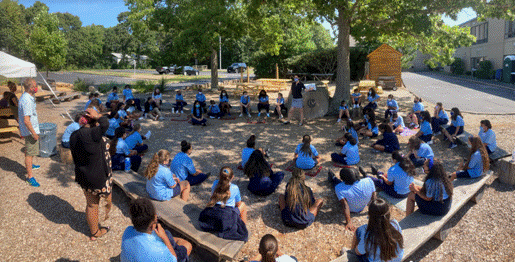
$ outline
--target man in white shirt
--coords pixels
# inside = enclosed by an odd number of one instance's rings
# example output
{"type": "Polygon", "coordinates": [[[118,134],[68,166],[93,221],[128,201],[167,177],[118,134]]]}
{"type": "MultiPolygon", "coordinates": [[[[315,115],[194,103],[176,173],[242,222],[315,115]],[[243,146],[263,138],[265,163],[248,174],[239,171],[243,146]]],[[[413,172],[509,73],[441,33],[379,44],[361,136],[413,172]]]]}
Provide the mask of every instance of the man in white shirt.
{"type": "Polygon", "coordinates": [[[39,187],[39,184],[33,176],[32,171],[34,169],[39,169],[41,166],[33,164],[33,156],[37,156],[39,153],[39,135],[40,133],[35,99],[34,95],[38,90],[37,85],[34,79],[29,78],[25,80],[23,84],[25,91],[20,98],[18,111],[20,120],[19,123],[20,135],[25,139],[25,162],[27,173],[27,182],[32,186],[39,187]]]}

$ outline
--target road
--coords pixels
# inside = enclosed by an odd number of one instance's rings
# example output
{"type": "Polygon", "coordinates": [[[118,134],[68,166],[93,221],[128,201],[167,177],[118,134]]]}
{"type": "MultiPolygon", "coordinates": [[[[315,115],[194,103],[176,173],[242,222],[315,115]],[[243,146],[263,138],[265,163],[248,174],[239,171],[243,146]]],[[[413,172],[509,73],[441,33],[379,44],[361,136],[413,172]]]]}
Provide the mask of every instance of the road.
{"type": "Polygon", "coordinates": [[[442,102],[445,108],[449,109],[453,107],[457,107],[462,111],[467,112],[489,114],[515,114],[515,90],[483,84],[430,72],[417,72],[419,73],[403,72],[402,78],[407,89],[416,95],[422,98],[433,103],[442,102]]]}

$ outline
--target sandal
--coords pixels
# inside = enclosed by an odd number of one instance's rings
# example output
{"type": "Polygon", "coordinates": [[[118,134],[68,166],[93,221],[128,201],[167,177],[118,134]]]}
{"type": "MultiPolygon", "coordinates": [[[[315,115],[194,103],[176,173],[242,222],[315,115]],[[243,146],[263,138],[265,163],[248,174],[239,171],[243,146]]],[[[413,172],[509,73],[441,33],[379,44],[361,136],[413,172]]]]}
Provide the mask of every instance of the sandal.
{"type": "Polygon", "coordinates": [[[97,239],[102,237],[109,232],[110,228],[108,227],[100,227],[91,237],[90,235],[90,240],[93,241],[97,240],[97,239]],[[104,230],[105,228],[105,233],[98,235],[99,231],[101,233],[103,228],[104,230]]]}

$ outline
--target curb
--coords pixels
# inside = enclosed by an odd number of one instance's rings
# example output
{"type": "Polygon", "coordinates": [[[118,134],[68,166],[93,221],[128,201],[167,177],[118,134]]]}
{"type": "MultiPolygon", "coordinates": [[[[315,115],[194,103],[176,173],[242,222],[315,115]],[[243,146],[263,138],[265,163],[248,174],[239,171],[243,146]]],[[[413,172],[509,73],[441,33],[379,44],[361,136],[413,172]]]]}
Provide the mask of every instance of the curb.
{"type": "Polygon", "coordinates": [[[493,83],[485,82],[479,80],[475,80],[471,79],[458,77],[459,76],[448,75],[437,73],[433,73],[435,74],[443,76],[445,76],[459,80],[467,81],[470,82],[478,84],[486,85],[494,87],[501,88],[515,92],[515,86],[514,84],[513,88],[502,85],[497,84],[493,83]]]}

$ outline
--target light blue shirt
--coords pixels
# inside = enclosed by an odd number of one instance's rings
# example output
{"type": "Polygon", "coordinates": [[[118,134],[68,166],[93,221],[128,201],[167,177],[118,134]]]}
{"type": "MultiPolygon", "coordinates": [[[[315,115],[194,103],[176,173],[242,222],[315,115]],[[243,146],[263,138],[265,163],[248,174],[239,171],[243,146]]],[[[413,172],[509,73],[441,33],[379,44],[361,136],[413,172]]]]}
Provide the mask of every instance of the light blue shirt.
{"type": "Polygon", "coordinates": [[[478,135],[481,138],[482,142],[488,144],[487,147],[491,150],[489,151],[493,152],[495,151],[497,147],[496,140],[496,136],[494,131],[490,129],[489,129],[485,132],[484,132],[482,127],[480,127],[478,135]]]}
{"type": "Polygon", "coordinates": [[[277,98],[277,104],[281,105],[284,104],[284,98],[279,98],[281,99],[277,98]]]}
{"type": "Polygon", "coordinates": [[[315,160],[312,158],[318,156],[318,152],[317,151],[313,145],[310,145],[310,147],[312,152],[312,156],[310,156],[305,153],[300,151],[300,150],[303,145],[302,143],[297,146],[295,153],[299,155],[298,156],[296,162],[296,166],[302,169],[310,169],[314,167],[315,165],[315,160]]]}
{"type": "Polygon", "coordinates": [[[250,102],[250,98],[247,94],[247,96],[241,96],[240,101],[242,104],[248,104],[250,102]]]}
{"type": "Polygon", "coordinates": [[[130,149],[127,145],[125,141],[121,138],[119,138],[117,143],[116,150],[116,154],[122,154],[126,156],[128,156],[130,153],[130,149]]]}
{"type": "Polygon", "coordinates": [[[205,102],[206,100],[206,96],[203,94],[198,93],[197,95],[196,93],[196,100],[200,102],[205,102]]]}
{"type": "Polygon", "coordinates": [[[80,129],[80,125],[78,123],[74,122],[68,126],[65,130],[62,137],[62,142],[68,142],[70,141],[70,137],[73,132],[80,129]]]}
{"type": "Polygon", "coordinates": [[[181,93],[180,95],[178,94],[177,93],[175,97],[176,101],[184,101],[183,95],[181,93]]]}
{"type": "Polygon", "coordinates": [[[356,138],[357,146],[359,143],[359,138],[356,130],[352,127],[351,126],[350,130],[347,131],[352,135],[352,136],[355,140],[356,138]]]}
{"type": "MultiPolygon", "coordinates": [[[[241,196],[239,188],[237,185],[230,183],[230,196],[228,200],[227,201],[226,206],[235,207],[237,203],[241,201],[241,196]]],[[[212,195],[217,185],[219,181],[218,179],[213,182],[211,193],[212,195]]],[[[224,204],[220,201],[216,204],[222,205],[224,204]]]]}
{"type": "Polygon", "coordinates": [[[391,100],[387,100],[387,106],[390,107],[394,107],[396,111],[397,109],[398,111],[398,104],[396,100],[392,99],[391,100]]]}
{"type": "Polygon", "coordinates": [[[420,112],[424,111],[424,106],[421,102],[418,102],[414,103],[413,107],[413,111],[415,112],[420,111],[420,112]]]}
{"type": "Polygon", "coordinates": [[[172,173],[176,175],[180,180],[181,181],[185,180],[190,173],[192,175],[196,173],[196,169],[195,168],[192,160],[186,153],[180,152],[175,155],[175,156],[172,161],[171,166],[170,168],[172,173]]]}
{"type": "Polygon", "coordinates": [[[462,117],[458,115],[456,119],[457,120],[451,120],[451,124],[456,127],[463,126],[465,125],[463,124],[465,124],[463,119],[462,117]]]}
{"type": "Polygon", "coordinates": [[[352,185],[348,185],[343,182],[339,183],[335,188],[335,192],[337,196],[338,200],[346,199],[349,207],[349,211],[356,213],[360,212],[367,206],[371,199],[372,195],[376,190],[374,183],[372,179],[367,177],[360,180],[356,182],[352,185]]]}
{"type": "Polygon", "coordinates": [[[245,167],[245,165],[253,152],[256,150],[253,148],[252,148],[247,147],[242,150],[241,158],[242,156],[242,167],[245,167]]]}
{"type": "Polygon", "coordinates": [[[368,99],[369,102],[376,102],[380,97],[380,96],[376,94],[375,96],[368,95],[367,99],[368,99]]]}
{"type": "Polygon", "coordinates": [[[126,136],[125,142],[130,149],[134,149],[137,144],[142,144],[143,142],[143,140],[141,135],[139,132],[135,132],[133,133],[127,137],[126,136]]]}
{"type": "Polygon", "coordinates": [[[24,116],[30,116],[30,122],[36,134],[40,134],[39,124],[38,119],[35,100],[34,96],[30,95],[30,94],[26,92],[22,94],[22,95],[19,101],[18,113],[19,117],[19,123],[20,135],[24,137],[32,135],[32,134],[27,127],[24,122],[24,116]]]}
{"type": "Polygon", "coordinates": [[[153,177],[147,181],[146,186],[146,190],[150,197],[151,198],[156,200],[163,201],[168,200],[174,197],[172,187],[176,185],[176,181],[173,179],[173,175],[169,168],[163,165],[159,165],[157,173],[153,177]]]}
{"type": "Polygon", "coordinates": [[[152,94],[152,99],[158,99],[158,100],[162,99],[162,94],[160,93],[156,95],[155,96],[153,92],[152,94]]]}
{"type": "Polygon", "coordinates": [[[154,262],[158,261],[169,262],[177,262],[177,259],[172,254],[166,245],[158,235],[153,230],[151,234],[137,231],[133,226],[129,226],[124,232],[122,238],[121,251],[120,258],[121,262],[154,262]]]}
{"type": "Polygon", "coordinates": [[[423,135],[433,134],[432,127],[431,129],[431,124],[427,121],[423,121],[420,126],[420,131],[422,131],[423,135]]]}
{"type": "Polygon", "coordinates": [[[468,170],[467,170],[470,176],[470,177],[475,178],[480,177],[483,173],[483,164],[481,155],[479,150],[478,150],[472,154],[471,159],[468,166],[468,170]]]}
{"type": "Polygon", "coordinates": [[[440,110],[439,114],[438,112],[438,117],[441,119],[449,119],[448,116],[448,115],[444,110],[440,110]]]}
{"type": "Polygon", "coordinates": [[[347,142],[342,148],[340,152],[346,156],[345,159],[348,165],[354,165],[358,163],[360,161],[358,144],[353,145],[349,142],[347,142]]]}
{"type": "Polygon", "coordinates": [[[220,113],[220,109],[218,105],[216,104],[212,105],[211,106],[210,104],[209,109],[211,112],[212,113],[216,113],[214,114],[220,113]]]}
{"type": "MultiPolygon", "coordinates": [[[[366,233],[368,225],[366,224],[358,228],[356,234],[362,236],[358,244],[357,249],[360,254],[366,254],[366,233]]],[[[379,247],[377,247],[377,251],[375,252],[375,256],[373,256],[373,252],[370,252],[370,254],[368,254],[368,261],[371,262],[381,262],[380,255],[380,251],[379,247]]],[[[405,251],[398,246],[396,252],[397,257],[393,259],[388,261],[389,262],[401,262],[402,259],[405,251]]],[[[390,222],[396,230],[400,232],[402,235],[402,230],[400,226],[396,220],[392,219],[390,222]]]]}
{"type": "Polygon", "coordinates": [[[127,118],[127,116],[128,116],[126,111],[123,109],[119,109],[121,110],[117,110],[119,111],[117,112],[120,118],[127,118]]]}
{"type": "Polygon", "coordinates": [[[118,94],[113,92],[114,93],[110,93],[107,98],[107,102],[110,102],[115,100],[119,100],[118,94]]]}
{"type": "Polygon", "coordinates": [[[367,127],[372,133],[377,135],[378,133],[378,127],[377,125],[374,127],[373,128],[370,122],[368,122],[367,127]]]}
{"type": "Polygon", "coordinates": [[[223,96],[220,98],[220,102],[227,102],[228,103],[229,102],[229,98],[227,96],[223,96]]]}
{"type": "Polygon", "coordinates": [[[84,110],[85,111],[86,111],[92,101],[93,100],[88,100],[85,105],[84,110]]]}
{"type": "Polygon", "coordinates": [[[433,201],[438,201],[445,200],[449,197],[445,189],[445,187],[443,183],[439,181],[438,182],[433,180],[434,179],[428,179],[425,181],[426,195],[428,198],[432,198],[433,201]],[[442,198],[441,199],[440,194],[442,194],[442,198]]]}
{"type": "Polygon", "coordinates": [[[347,110],[348,109],[347,105],[343,106],[339,106],[339,110],[347,110]]]}
{"type": "Polygon", "coordinates": [[[269,102],[269,98],[268,95],[264,97],[259,97],[259,101],[262,103],[264,103],[269,102]]]}
{"type": "Polygon", "coordinates": [[[393,182],[395,192],[398,194],[402,195],[407,194],[410,192],[409,185],[414,181],[413,177],[408,175],[400,166],[398,162],[396,164],[389,168],[387,174],[388,181],[393,182]]]}
{"type": "MultiPolygon", "coordinates": [[[[396,128],[400,126],[404,128],[405,126],[403,119],[403,117],[398,115],[398,117],[393,125],[395,129],[396,128]]],[[[391,116],[390,118],[390,122],[393,122],[393,120],[391,116]]]]}
{"type": "Polygon", "coordinates": [[[114,136],[115,134],[115,129],[118,128],[121,121],[120,119],[112,118],[110,119],[109,120],[109,125],[108,129],[107,129],[105,134],[108,136],[114,136]]]}
{"type": "Polygon", "coordinates": [[[432,149],[429,144],[422,142],[419,149],[417,152],[418,157],[428,158],[432,159],[434,158],[434,154],[432,149]]]}
{"type": "Polygon", "coordinates": [[[353,93],[351,94],[353,97],[354,101],[359,101],[357,100],[361,97],[361,93],[353,93]]]}
{"type": "Polygon", "coordinates": [[[125,100],[134,99],[134,97],[132,93],[132,90],[129,88],[125,89],[122,92],[124,96],[125,100]]]}

